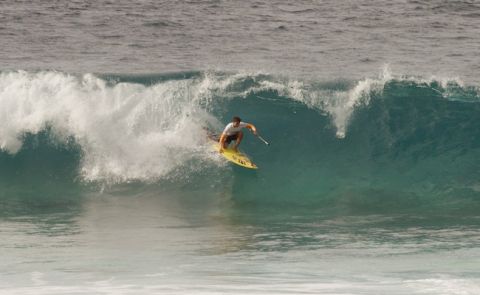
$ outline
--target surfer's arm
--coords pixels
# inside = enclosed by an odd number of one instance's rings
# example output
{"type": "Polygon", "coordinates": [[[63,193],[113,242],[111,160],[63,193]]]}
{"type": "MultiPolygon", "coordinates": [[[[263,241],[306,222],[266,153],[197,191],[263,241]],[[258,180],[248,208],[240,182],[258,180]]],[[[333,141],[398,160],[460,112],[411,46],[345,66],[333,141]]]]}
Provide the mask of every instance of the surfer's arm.
{"type": "Polygon", "coordinates": [[[249,129],[256,135],[257,135],[257,130],[255,126],[253,124],[247,123],[247,125],[245,127],[249,129]]]}

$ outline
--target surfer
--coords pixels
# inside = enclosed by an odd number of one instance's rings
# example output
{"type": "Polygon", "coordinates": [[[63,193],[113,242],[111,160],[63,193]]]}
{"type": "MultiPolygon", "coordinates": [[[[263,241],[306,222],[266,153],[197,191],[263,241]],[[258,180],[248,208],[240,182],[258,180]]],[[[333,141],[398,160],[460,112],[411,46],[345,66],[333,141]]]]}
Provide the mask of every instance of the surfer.
{"type": "Polygon", "coordinates": [[[227,124],[219,139],[220,147],[220,152],[227,148],[232,141],[236,141],[233,147],[236,152],[238,147],[241,142],[243,138],[243,132],[240,130],[243,128],[247,128],[251,130],[253,134],[257,135],[257,131],[255,126],[253,124],[247,123],[241,121],[240,117],[234,116],[231,123],[227,124]]]}

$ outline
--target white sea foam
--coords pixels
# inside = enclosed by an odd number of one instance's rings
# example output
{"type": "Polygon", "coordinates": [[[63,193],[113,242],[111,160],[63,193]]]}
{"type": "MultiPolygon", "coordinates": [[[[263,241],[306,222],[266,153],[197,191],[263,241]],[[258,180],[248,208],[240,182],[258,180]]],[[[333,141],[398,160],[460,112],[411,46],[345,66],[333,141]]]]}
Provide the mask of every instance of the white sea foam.
{"type": "Polygon", "coordinates": [[[0,295],[31,294],[39,295],[44,294],[157,294],[292,294],[329,294],[334,295],[373,294],[393,294],[397,295],[414,294],[449,295],[477,295],[479,290],[478,279],[436,279],[402,280],[398,278],[375,276],[365,277],[359,276],[350,281],[338,279],[331,279],[327,282],[315,282],[314,279],[308,280],[302,280],[291,278],[264,278],[266,283],[247,275],[243,277],[235,277],[239,281],[235,284],[230,284],[226,281],[213,280],[207,283],[168,283],[160,284],[152,282],[139,284],[122,282],[114,278],[102,281],[87,282],[79,285],[66,285],[53,283],[45,285],[4,287],[0,291],[0,295]]]}
{"type": "Polygon", "coordinates": [[[183,163],[200,154],[198,150],[203,138],[201,130],[203,121],[216,122],[204,109],[209,96],[204,93],[211,87],[207,78],[200,81],[193,80],[168,81],[148,87],[143,85],[131,83],[119,83],[112,86],[105,81],[90,74],[79,77],[56,72],[42,72],[36,73],[18,72],[0,74],[0,119],[3,123],[0,127],[0,148],[14,155],[22,147],[22,135],[26,133],[37,133],[49,125],[57,137],[65,139],[72,135],[83,150],[82,174],[86,180],[102,180],[122,181],[133,179],[147,180],[162,177],[183,163]]]}
{"type": "Polygon", "coordinates": [[[417,291],[417,294],[427,294],[450,295],[478,295],[480,288],[480,283],[478,279],[454,278],[447,276],[441,276],[437,278],[424,279],[412,280],[407,280],[405,283],[411,287],[412,289],[417,291]]]}

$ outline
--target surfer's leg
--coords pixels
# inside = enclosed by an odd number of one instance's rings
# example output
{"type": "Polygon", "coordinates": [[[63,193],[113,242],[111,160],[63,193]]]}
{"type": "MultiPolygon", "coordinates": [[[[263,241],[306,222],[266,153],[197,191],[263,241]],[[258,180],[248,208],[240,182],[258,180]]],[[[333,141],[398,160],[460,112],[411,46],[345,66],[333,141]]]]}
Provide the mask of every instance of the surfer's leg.
{"type": "Polygon", "coordinates": [[[234,148],[236,151],[241,142],[243,138],[243,132],[241,131],[237,133],[236,143],[235,143],[234,148]]]}
{"type": "Polygon", "coordinates": [[[228,148],[229,145],[231,141],[228,140],[228,136],[227,139],[224,141],[223,146],[224,149],[228,148]]]}
{"type": "Polygon", "coordinates": [[[233,140],[236,140],[236,135],[231,135],[227,136],[227,137],[224,143],[224,147],[225,149],[228,148],[228,147],[233,140]]]}

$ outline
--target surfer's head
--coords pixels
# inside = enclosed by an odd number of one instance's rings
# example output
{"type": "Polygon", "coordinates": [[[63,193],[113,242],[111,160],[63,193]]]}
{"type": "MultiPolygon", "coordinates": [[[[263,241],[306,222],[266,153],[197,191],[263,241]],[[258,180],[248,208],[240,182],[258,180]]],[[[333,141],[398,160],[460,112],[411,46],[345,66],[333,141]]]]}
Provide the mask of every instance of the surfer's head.
{"type": "Polygon", "coordinates": [[[241,118],[237,116],[234,116],[232,119],[232,120],[234,127],[238,127],[241,121],[241,118]]]}

